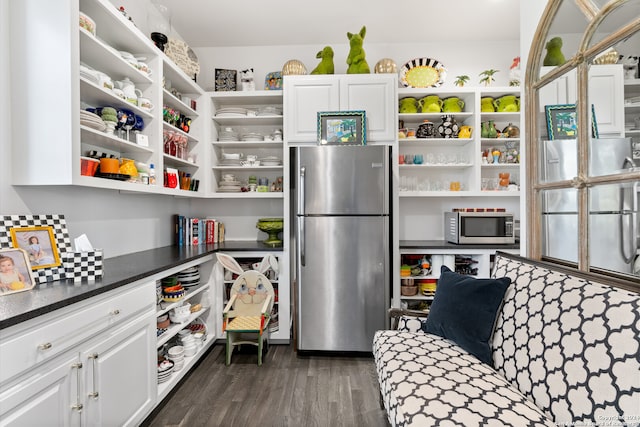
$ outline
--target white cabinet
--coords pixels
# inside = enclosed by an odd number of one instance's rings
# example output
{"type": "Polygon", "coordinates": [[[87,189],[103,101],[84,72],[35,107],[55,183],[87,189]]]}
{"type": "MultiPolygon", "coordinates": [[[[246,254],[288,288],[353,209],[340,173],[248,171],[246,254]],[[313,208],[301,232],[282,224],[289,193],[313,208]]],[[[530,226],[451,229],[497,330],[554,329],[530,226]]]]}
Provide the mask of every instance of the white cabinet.
{"type": "MultiPolygon", "coordinates": [[[[616,64],[612,65],[592,65],[589,69],[589,83],[588,87],[589,99],[598,101],[593,103],[598,131],[600,137],[617,137],[624,136],[625,120],[624,94],[625,90],[622,65],[616,64]]],[[[577,98],[577,87],[576,70],[574,69],[558,78],[541,88],[539,102],[540,112],[545,112],[545,105],[574,104],[577,98]]],[[[541,76],[550,71],[554,67],[542,67],[541,76]]]]}
{"type": "MultiPolygon", "coordinates": [[[[271,269],[265,273],[272,283],[275,293],[275,300],[272,311],[272,315],[269,326],[269,335],[271,343],[278,343],[285,344],[289,343],[290,338],[291,320],[291,301],[289,279],[289,265],[287,257],[281,252],[264,252],[260,251],[252,252],[242,252],[224,251],[229,255],[235,258],[244,270],[251,269],[253,264],[258,263],[266,256],[270,254],[274,256],[278,262],[278,272],[271,269]]],[[[224,272],[224,277],[218,285],[218,291],[222,297],[219,309],[220,314],[228,301],[231,287],[237,275],[225,269],[224,272]]],[[[224,336],[224,332],[222,332],[222,319],[220,319],[219,336],[224,336]]]]}
{"type": "Polygon", "coordinates": [[[637,163],[640,162],[640,79],[630,79],[625,81],[624,87],[625,97],[624,105],[625,121],[625,136],[632,138],[633,148],[633,152],[632,157],[637,163]]]}
{"type": "Polygon", "coordinates": [[[153,317],[148,314],[112,333],[106,333],[93,345],[81,352],[80,359],[82,366],[84,382],[81,395],[84,401],[82,414],[83,420],[82,425],[137,425],[154,406],[156,399],[156,371],[154,362],[156,355],[154,350],[155,332],[153,317]]]}
{"type": "Polygon", "coordinates": [[[0,425],[135,425],[141,422],[156,402],[156,379],[154,341],[154,285],[150,282],[137,282],[128,286],[65,308],[4,330],[0,344],[0,356],[3,360],[0,370],[0,425]]]}
{"type": "Polygon", "coordinates": [[[396,140],[397,119],[396,106],[397,76],[388,74],[374,74],[370,75],[332,75],[286,76],[284,80],[284,91],[287,99],[284,106],[285,124],[285,138],[289,144],[317,142],[317,113],[325,111],[341,111],[362,110],[366,111],[367,143],[390,143],[396,140]]]}

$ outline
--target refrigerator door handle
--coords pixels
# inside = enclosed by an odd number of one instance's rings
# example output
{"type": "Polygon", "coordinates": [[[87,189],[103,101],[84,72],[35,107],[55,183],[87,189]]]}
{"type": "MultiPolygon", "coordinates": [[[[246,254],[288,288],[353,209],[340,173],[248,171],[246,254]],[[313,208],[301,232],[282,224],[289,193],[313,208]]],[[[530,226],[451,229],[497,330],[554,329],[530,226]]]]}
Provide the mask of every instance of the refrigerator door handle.
{"type": "Polygon", "coordinates": [[[298,215],[305,215],[305,182],[306,166],[301,166],[299,172],[298,198],[298,215]]]}
{"type": "Polygon", "coordinates": [[[625,210],[626,193],[624,187],[620,187],[620,214],[619,218],[620,228],[620,252],[625,263],[630,264],[633,262],[635,256],[636,250],[635,246],[636,234],[635,216],[631,210],[625,210]],[[625,233],[626,229],[625,219],[628,219],[628,233],[625,233]],[[625,248],[625,236],[628,236],[628,243],[625,248]]]}
{"type": "Polygon", "coordinates": [[[305,230],[304,226],[305,218],[303,217],[298,217],[298,233],[299,231],[298,240],[299,246],[300,260],[301,266],[306,266],[305,253],[305,230]]]}

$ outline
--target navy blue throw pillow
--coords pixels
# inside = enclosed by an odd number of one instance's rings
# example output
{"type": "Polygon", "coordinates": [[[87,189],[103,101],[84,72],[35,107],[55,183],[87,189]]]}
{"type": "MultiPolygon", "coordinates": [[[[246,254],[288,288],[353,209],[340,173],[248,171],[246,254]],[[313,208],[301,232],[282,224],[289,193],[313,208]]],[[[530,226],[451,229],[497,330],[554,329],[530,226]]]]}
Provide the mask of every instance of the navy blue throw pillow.
{"type": "Polygon", "coordinates": [[[492,366],[491,350],[489,345],[497,313],[502,303],[505,293],[511,282],[511,278],[485,279],[478,279],[453,272],[447,267],[443,266],[429,314],[423,328],[425,332],[437,335],[452,341],[488,365],[492,366]]]}

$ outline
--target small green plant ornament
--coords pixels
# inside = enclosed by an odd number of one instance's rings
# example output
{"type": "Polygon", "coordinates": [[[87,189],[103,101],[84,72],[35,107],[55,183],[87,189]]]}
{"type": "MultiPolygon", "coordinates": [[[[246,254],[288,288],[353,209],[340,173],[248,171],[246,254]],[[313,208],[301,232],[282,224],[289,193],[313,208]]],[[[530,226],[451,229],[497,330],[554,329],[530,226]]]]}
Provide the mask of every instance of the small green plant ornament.
{"type": "Polygon", "coordinates": [[[554,37],[547,42],[546,47],[547,51],[546,55],[543,60],[543,66],[558,66],[564,64],[566,60],[561,50],[563,43],[562,38],[558,37],[554,37]]]}
{"type": "Polygon", "coordinates": [[[348,65],[347,74],[370,74],[370,69],[365,57],[365,52],[363,48],[363,42],[366,32],[366,28],[364,25],[358,34],[353,34],[348,31],[347,35],[350,45],[350,50],[346,61],[348,65]]]}
{"type": "Polygon", "coordinates": [[[330,46],[327,46],[317,53],[316,58],[321,58],[320,63],[312,70],[310,74],[334,74],[334,61],[333,63],[334,51],[330,46]]]}
{"type": "Polygon", "coordinates": [[[471,78],[467,75],[459,75],[461,76],[456,76],[456,80],[454,82],[455,85],[459,87],[463,87],[469,80],[471,78]]]}
{"type": "Polygon", "coordinates": [[[480,82],[480,84],[484,84],[484,86],[488,86],[495,81],[494,75],[499,71],[494,69],[490,69],[482,72],[478,75],[481,77],[480,82]]]}

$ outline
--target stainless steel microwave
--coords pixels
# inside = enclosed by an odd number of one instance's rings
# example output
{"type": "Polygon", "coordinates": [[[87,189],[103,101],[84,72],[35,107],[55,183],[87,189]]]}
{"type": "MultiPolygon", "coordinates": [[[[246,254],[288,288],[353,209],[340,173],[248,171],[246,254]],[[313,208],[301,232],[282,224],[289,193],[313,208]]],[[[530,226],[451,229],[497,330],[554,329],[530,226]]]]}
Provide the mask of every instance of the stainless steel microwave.
{"type": "Polygon", "coordinates": [[[512,213],[502,212],[445,212],[445,239],[449,242],[459,244],[511,244],[515,243],[514,225],[514,217],[512,213]]]}

